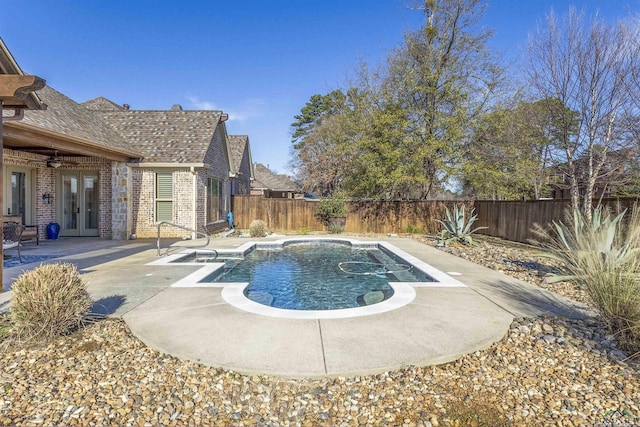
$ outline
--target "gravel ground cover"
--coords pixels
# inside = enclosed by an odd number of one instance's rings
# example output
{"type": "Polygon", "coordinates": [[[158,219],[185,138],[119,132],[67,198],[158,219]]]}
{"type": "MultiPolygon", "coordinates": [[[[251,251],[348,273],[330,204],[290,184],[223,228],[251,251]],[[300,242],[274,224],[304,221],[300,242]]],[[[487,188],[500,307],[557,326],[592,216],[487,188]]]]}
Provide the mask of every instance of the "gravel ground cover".
{"type": "MultiPolygon", "coordinates": [[[[74,334],[43,346],[3,351],[0,355],[0,425],[281,425],[496,426],[640,426],[640,370],[618,348],[616,341],[597,319],[574,320],[546,318],[516,319],[503,339],[486,350],[463,356],[457,361],[440,366],[412,367],[369,376],[292,380],[260,375],[249,376],[177,359],[149,348],[133,336],[121,319],[109,319],[91,324],[74,334]]],[[[542,286],[548,268],[529,247],[484,240],[477,248],[444,248],[471,260],[542,286]]],[[[551,290],[576,299],[585,297],[565,284],[551,290]]]]}
{"type": "MultiPolygon", "coordinates": [[[[478,244],[473,246],[451,245],[438,248],[444,251],[478,264],[501,272],[524,281],[588,305],[590,304],[587,294],[581,289],[567,282],[548,283],[547,279],[553,272],[557,272],[559,267],[556,262],[544,256],[544,251],[533,246],[485,236],[479,236],[474,239],[478,244]]],[[[436,242],[435,238],[421,236],[416,239],[428,245],[435,246],[436,242]]]]}

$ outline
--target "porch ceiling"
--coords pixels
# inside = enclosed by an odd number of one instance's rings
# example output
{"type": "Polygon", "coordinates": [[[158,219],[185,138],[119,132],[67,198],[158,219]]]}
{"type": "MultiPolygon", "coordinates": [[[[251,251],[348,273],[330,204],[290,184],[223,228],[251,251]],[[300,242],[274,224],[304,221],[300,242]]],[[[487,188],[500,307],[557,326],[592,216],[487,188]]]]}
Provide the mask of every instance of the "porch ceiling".
{"type": "Polygon", "coordinates": [[[123,151],[101,145],[80,139],[33,127],[28,127],[21,123],[10,122],[5,124],[3,131],[4,137],[4,147],[19,151],[24,151],[38,154],[49,155],[99,157],[116,161],[130,161],[139,157],[136,153],[123,151]]]}

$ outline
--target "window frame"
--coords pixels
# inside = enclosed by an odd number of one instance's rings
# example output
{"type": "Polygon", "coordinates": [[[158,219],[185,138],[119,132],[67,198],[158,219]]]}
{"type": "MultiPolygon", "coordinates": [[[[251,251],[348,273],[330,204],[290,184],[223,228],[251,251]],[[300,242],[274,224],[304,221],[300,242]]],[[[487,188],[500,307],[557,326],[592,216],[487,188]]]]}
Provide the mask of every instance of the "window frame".
{"type": "MultiPolygon", "coordinates": [[[[154,220],[156,223],[165,222],[172,222],[174,217],[173,213],[174,201],[174,181],[173,172],[160,172],[156,171],[154,179],[154,220]],[[160,194],[160,180],[162,177],[170,179],[170,197],[166,197],[168,194],[160,194]],[[160,218],[159,215],[160,211],[159,206],[161,204],[168,204],[170,208],[170,218],[160,218]]],[[[166,209],[162,213],[166,213],[166,209]]]]}

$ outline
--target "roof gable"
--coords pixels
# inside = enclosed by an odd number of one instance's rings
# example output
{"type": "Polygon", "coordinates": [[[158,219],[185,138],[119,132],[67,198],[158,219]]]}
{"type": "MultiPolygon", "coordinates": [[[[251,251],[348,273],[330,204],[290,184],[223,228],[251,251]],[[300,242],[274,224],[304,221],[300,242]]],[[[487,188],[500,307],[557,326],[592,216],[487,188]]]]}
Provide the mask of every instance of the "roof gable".
{"type": "Polygon", "coordinates": [[[123,110],[121,111],[98,111],[94,112],[119,134],[133,147],[145,157],[144,162],[161,163],[203,163],[207,152],[222,116],[222,111],[200,110],[172,111],[136,110],[123,110]]]}
{"type": "Polygon", "coordinates": [[[123,106],[121,106],[110,100],[106,98],[102,97],[98,97],[81,103],[81,105],[90,110],[95,111],[121,111],[127,109],[123,106]]]}
{"type": "Polygon", "coordinates": [[[247,148],[248,140],[248,135],[229,135],[228,137],[231,154],[231,158],[233,163],[232,168],[234,173],[238,172],[240,168],[244,153],[247,148]]]}

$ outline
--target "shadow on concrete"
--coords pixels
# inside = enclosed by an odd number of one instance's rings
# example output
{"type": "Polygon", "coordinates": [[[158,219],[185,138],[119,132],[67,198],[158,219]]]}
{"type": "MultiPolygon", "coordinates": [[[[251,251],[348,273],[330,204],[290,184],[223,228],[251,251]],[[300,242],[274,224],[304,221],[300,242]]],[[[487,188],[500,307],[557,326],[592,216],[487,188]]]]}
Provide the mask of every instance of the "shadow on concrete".
{"type": "Polygon", "coordinates": [[[479,287],[472,287],[475,291],[517,317],[536,317],[541,315],[556,316],[574,319],[583,319],[592,317],[594,313],[585,305],[541,288],[529,284],[503,281],[493,282],[486,281],[479,287]]]}
{"type": "Polygon", "coordinates": [[[78,270],[86,270],[101,264],[128,257],[153,248],[152,244],[144,245],[128,247],[130,245],[125,245],[113,247],[106,247],[102,249],[97,249],[90,252],[95,252],[95,254],[87,253],[64,255],[57,259],[55,261],[64,262],[69,262],[75,264],[78,270]]]}
{"type": "Polygon", "coordinates": [[[102,298],[94,302],[90,308],[90,312],[92,316],[107,316],[115,313],[117,309],[123,305],[126,300],[126,296],[122,295],[114,295],[108,297],[102,298]]]}
{"type": "Polygon", "coordinates": [[[49,260],[58,257],[55,255],[22,255],[22,263],[17,256],[12,256],[11,258],[3,260],[3,268],[6,269],[14,267],[18,267],[29,264],[36,263],[45,263],[49,260]]]}
{"type": "Polygon", "coordinates": [[[69,238],[60,242],[56,241],[44,243],[37,247],[31,247],[28,255],[22,255],[25,262],[21,264],[4,266],[3,287],[5,291],[10,290],[11,282],[24,271],[32,269],[44,263],[70,263],[75,265],[81,274],[98,265],[124,258],[155,248],[155,240],[117,241],[89,238],[69,238]]]}

